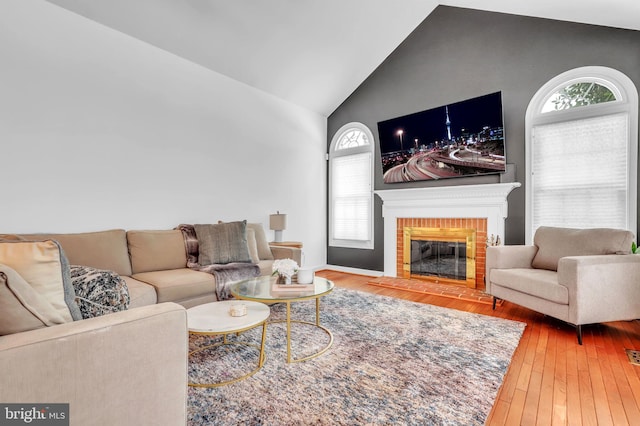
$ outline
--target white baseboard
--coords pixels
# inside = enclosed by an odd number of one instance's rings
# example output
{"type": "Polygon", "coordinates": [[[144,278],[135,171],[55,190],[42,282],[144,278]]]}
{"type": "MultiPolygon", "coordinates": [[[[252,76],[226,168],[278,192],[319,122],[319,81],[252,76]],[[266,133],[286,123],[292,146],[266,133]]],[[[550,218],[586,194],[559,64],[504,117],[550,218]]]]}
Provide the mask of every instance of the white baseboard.
{"type": "Polygon", "coordinates": [[[337,271],[342,272],[368,276],[379,277],[383,276],[385,272],[379,271],[370,270],[348,267],[336,265],[325,265],[324,269],[337,271]]]}

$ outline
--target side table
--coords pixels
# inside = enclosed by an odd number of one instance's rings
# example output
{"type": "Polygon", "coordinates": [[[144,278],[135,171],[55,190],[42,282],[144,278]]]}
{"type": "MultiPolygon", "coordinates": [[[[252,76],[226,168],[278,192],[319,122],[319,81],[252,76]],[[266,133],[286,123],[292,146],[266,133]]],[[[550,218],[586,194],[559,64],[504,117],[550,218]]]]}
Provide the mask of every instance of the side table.
{"type": "Polygon", "coordinates": [[[303,248],[303,244],[302,242],[292,241],[284,241],[282,242],[269,242],[268,244],[273,246],[277,246],[292,247],[301,249],[303,248]]]}
{"type": "Polygon", "coordinates": [[[252,347],[259,350],[258,364],[257,368],[242,376],[226,381],[215,383],[188,383],[189,386],[198,387],[216,387],[236,382],[251,376],[261,369],[265,360],[264,352],[267,320],[270,314],[270,308],[261,302],[228,300],[227,301],[213,302],[197,306],[187,309],[187,320],[189,333],[199,335],[223,335],[223,342],[202,347],[190,352],[189,356],[210,348],[226,345],[243,345],[252,347]],[[261,325],[263,328],[260,346],[251,343],[227,340],[227,335],[240,333],[261,325]],[[245,304],[248,313],[243,316],[231,316],[229,311],[232,305],[245,304]]]}

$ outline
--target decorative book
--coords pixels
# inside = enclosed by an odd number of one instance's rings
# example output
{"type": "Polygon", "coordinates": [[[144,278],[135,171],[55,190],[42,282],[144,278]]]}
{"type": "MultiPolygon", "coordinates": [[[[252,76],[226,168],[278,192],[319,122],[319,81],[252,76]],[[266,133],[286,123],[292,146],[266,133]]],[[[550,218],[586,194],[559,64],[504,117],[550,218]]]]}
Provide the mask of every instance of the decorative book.
{"type": "Polygon", "coordinates": [[[275,291],[281,292],[288,291],[294,291],[299,292],[312,289],[312,285],[310,284],[281,284],[273,283],[272,286],[272,290],[275,291]]]}

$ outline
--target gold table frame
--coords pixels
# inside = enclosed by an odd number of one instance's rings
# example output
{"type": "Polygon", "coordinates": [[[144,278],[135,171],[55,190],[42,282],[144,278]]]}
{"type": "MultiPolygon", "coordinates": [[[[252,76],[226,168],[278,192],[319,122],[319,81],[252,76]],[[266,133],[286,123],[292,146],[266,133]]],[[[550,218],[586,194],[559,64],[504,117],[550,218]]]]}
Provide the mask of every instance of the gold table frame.
{"type": "MultiPolygon", "coordinates": [[[[309,284],[309,290],[293,291],[290,292],[286,291],[279,292],[278,296],[275,296],[270,292],[268,297],[264,294],[259,294],[252,296],[238,292],[242,285],[249,283],[255,284],[257,288],[267,286],[270,291],[271,289],[276,278],[266,277],[259,277],[234,283],[230,288],[231,293],[238,299],[254,301],[267,304],[282,303],[286,303],[286,319],[282,320],[269,321],[269,323],[286,323],[287,345],[287,363],[293,363],[300,362],[315,358],[323,354],[332,346],[333,340],[333,336],[330,330],[320,324],[320,298],[330,293],[334,287],[333,282],[320,277],[315,277],[313,284],[309,284]],[[303,324],[313,326],[321,330],[329,336],[329,341],[326,346],[315,352],[310,355],[300,358],[293,358],[291,351],[291,328],[292,324],[303,324]],[[315,299],[316,305],[316,314],[315,323],[306,321],[291,319],[291,302],[297,302],[311,300],[315,299]],[[315,292],[315,286],[313,294],[307,294],[315,284],[315,280],[324,280],[327,284],[327,288],[319,292],[315,292]]],[[[262,292],[266,289],[261,288],[262,292]]]]}
{"type": "Polygon", "coordinates": [[[270,314],[265,319],[261,321],[248,326],[226,331],[201,331],[189,330],[189,334],[195,335],[216,336],[223,335],[223,341],[202,347],[196,349],[187,353],[189,357],[197,353],[214,347],[218,347],[226,345],[241,345],[255,348],[259,351],[258,364],[256,368],[241,376],[233,379],[216,383],[198,383],[188,382],[188,386],[195,387],[214,388],[234,383],[250,377],[259,371],[263,366],[266,358],[265,349],[267,325],[270,314]],[[259,346],[253,343],[238,341],[229,341],[227,338],[228,335],[233,334],[239,335],[241,333],[256,328],[262,326],[262,334],[261,341],[259,346]]]}

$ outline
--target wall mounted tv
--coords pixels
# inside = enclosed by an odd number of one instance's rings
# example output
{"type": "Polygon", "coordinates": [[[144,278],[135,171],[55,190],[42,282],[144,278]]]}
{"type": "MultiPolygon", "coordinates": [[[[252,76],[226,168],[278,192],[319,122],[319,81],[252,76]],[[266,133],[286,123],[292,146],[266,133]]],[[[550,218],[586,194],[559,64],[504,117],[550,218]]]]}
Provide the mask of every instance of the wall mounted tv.
{"type": "Polygon", "coordinates": [[[378,127],[384,183],[395,183],[471,176],[505,172],[505,149],[501,92],[486,95],[384,121],[378,122],[378,127]]]}

